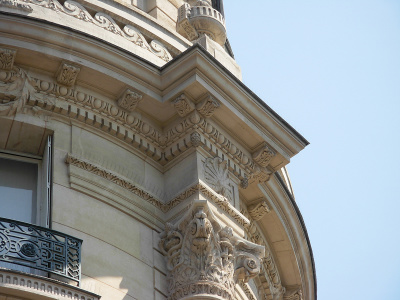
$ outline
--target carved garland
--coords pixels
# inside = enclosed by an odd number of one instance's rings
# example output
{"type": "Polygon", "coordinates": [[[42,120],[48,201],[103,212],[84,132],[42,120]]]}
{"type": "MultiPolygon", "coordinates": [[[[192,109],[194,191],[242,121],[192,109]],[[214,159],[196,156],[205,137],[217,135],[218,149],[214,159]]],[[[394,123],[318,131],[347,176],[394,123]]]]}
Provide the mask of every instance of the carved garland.
{"type": "Polygon", "coordinates": [[[156,56],[167,62],[172,60],[172,56],[161,42],[154,40],[148,43],[142,33],[137,29],[131,25],[125,25],[122,30],[117,23],[108,15],[102,12],[98,12],[93,16],[80,4],[74,1],[65,1],[63,5],[56,0],[37,0],[5,1],[0,1],[0,6],[18,9],[29,12],[32,12],[32,7],[23,3],[29,3],[53,10],[73,17],[83,21],[88,22],[124,38],[136,45],[150,52],[156,56]]]}

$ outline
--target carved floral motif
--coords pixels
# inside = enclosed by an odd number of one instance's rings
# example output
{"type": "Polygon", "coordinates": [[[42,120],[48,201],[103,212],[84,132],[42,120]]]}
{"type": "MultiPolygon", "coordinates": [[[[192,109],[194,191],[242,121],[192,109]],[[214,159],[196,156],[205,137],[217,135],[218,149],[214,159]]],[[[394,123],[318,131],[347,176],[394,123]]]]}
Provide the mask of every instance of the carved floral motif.
{"type": "Polygon", "coordinates": [[[256,221],[260,220],[265,214],[270,212],[270,209],[266,201],[264,200],[262,200],[257,204],[249,206],[247,210],[248,210],[249,215],[256,221]]]}
{"type": "Polygon", "coordinates": [[[274,157],[275,153],[272,149],[265,144],[262,148],[253,154],[253,159],[261,166],[265,168],[265,166],[266,168],[273,157],[274,157]]]}
{"type": "Polygon", "coordinates": [[[159,247],[167,258],[169,299],[177,300],[189,296],[204,296],[233,300],[235,295],[235,283],[239,280],[247,281],[259,273],[261,259],[264,254],[264,248],[234,236],[230,227],[221,227],[208,207],[207,201],[195,201],[191,208],[182,219],[175,224],[166,224],[166,230],[162,233],[159,247]]]}
{"type": "Polygon", "coordinates": [[[303,300],[303,295],[301,289],[294,289],[296,290],[286,291],[283,297],[283,300],[303,300]]]}
{"type": "Polygon", "coordinates": [[[183,94],[176,98],[176,99],[174,102],[174,106],[176,109],[180,117],[184,117],[188,115],[189,113],[195,109],[195,107],[193,103],[189,100],[185,94],[183,94]]]}
{"type": "Polygon", "coordinates": [[[197,111],[201,114],[206,118],[208,118],[212,116],[214,112],[220,105],[218,101],[213,97],[210,94],[206,99],[201,102],[197,107],[197,111]]]}
{"type": "Polygon", "coordinates": [[[6,71],[0,71],[0,116],[10,116],[15,114],[20,111],[26,104],[29,98],[33,95],[34,91],[33,82],[26,72],[21,69],[17,67],[13,67],[12,71],[4,72],[6,71]]]}
{"type": "Polygon", "coordinates": [[[227,163],[218,157],[214,158],[207,158],[204,163],[204,175],[205,180],[215,192],[225,197],[232,203],[234,199],[233,198],[232,187],[230,184],[227,163]]]}
{"type": "Polygon", "coordinates": [[[0,69],[7,70],[12,70],[16,54],[16,50],[8,49],[4,48],[0,48],[0,69]]]}
{"type": "Polygon", "coordinates": [[[69,87],[73,86],[80,71],[80,68],[76,66],[70,64],[64,63],[62,63],[57,73],[56,78],[58,83],[69,87]]]}
{"type": "Polygon", "coordinates": [[[123,94],[118,101],[118,105],[124,109],[125,109],[131,112],[135,110],[140,101],[142,100],[143,96],[137,92],[127,89],[123,94]]]}

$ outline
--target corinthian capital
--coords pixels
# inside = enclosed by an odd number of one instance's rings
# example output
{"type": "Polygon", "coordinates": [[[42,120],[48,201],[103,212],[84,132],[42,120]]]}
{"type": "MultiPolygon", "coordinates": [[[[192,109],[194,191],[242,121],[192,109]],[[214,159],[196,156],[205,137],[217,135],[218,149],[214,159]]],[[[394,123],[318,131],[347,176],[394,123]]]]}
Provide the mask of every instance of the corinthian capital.
{"type": "Polygon", "coordinates": [[[235,299],[235,284],[240,280],[246,282],[259,273],[261,261],[265,251],[264,247],[257,245],[233,235],[232,229],[228,227],[221,228],[205,200],[195,201],[187,213],[175,224],[167,224],[165,230],[162,234],[159,246],[161,250],[167,258],[169,286],[169,299],[185,299],[189,297],[207,297],[207,299],[235,299]]]}

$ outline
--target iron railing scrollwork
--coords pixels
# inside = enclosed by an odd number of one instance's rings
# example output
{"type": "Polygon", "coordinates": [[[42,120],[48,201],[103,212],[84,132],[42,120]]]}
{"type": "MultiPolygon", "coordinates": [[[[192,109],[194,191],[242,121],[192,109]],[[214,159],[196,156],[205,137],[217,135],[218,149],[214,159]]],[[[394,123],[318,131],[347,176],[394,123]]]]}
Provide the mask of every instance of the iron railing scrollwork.
{"type": "Polygon", "coordinates": [[[69,279],[75,281],[79,284],[81,276],[81,248],[82,240],[76,238],[50,229],[26,223],[8,219],[0,218],[0,261],[24,266],[59,275],[69,279]]]}

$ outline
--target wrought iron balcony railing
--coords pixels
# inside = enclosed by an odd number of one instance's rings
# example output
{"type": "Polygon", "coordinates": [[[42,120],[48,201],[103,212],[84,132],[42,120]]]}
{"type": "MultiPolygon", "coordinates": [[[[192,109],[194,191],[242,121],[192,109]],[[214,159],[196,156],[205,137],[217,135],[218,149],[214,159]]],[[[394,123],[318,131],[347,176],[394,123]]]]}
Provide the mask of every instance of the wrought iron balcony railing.
{"type": "Polygon", "coordinates": [[[50,229],[26,223],[8,219],[0,218],[0,261],[24,266],[59,275],[74,281],[79,285],[81,276],[81,248],[82,240],[76,238],[50,229]]]}

